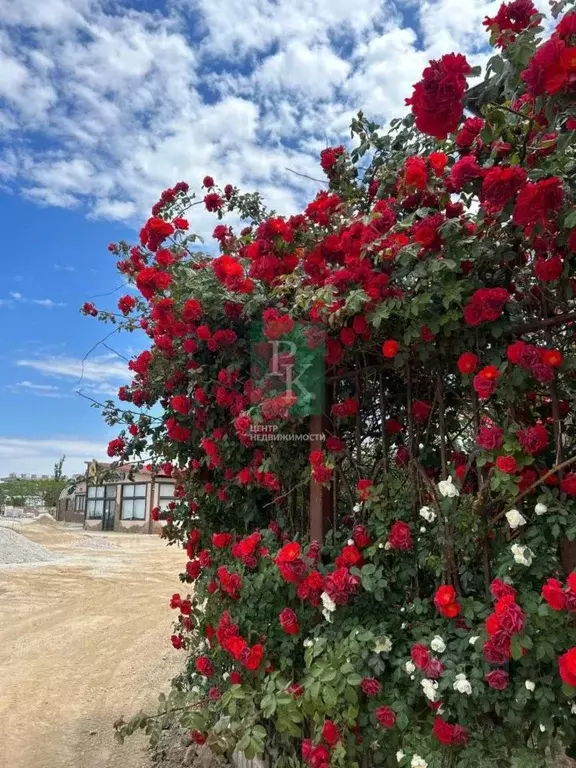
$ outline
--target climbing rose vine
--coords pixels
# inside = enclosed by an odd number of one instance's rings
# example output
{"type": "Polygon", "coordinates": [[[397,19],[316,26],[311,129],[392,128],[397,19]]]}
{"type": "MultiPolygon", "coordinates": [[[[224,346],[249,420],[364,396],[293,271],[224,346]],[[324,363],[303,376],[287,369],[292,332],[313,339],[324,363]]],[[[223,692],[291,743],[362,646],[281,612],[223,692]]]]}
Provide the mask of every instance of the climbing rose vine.
{"type": "Polygon", "coordinates": [[[260,198],[205,176],[199,197],[183,181],[164,191],[141,231],[138,245],[111,244],[119,271],[139,292],[120,297],[116,313],[85,304],[84,313],[147,335],[150,345],[128,363],[132,379],[104,409],[108,423],[125,425],[107,452],[120,462],[142,462],[175,480],[175,500],[152,514],[164,539],[182,548],[181,589],[168,600],[175,616],[172,643],[186,663],[157,716],[140,715],[117,726],[121,737],[142,726],[157,740],[162,727],[177,718],[191,741],[221,753],[267,754],[273,766],[394,766],[428,768],[487,765],[544,766],[551,751],[576,748],[576,424],[575,420],[576,224],[575,186],[576,16],[572,2],[553,2],[554,32],[545,41],[539,13],[529,0],[513,0],[484,22],[497,52],[488,62],[481,90],[469,86],[479,73],[457,52],[431,62],[406,100],[411,112],[384,132],[360,113],[352,122],[352,144],[324,149],[320,162],[327,184],[302,211],[288,218],[267,212],[260,198]],[[314,418],[325,433],[310,446],[310,404],[295,387],[278,388],[265,374],[312,360],[319,349],[325,364],[326,414],[314,418]],[[197,204],[214,213],[216,254],[203,254],[193,232],[197,204]],[[318,522],[313,498],[335,501],[329,517],[318,522]],[[322,542],[309,537],[311,513],[315,529],[324,533],[322,542]],[[225,220],[232,211],[244,224],[235,230],[225,220]],[[279,341],[299,340],[278,355],[279,341]]]}

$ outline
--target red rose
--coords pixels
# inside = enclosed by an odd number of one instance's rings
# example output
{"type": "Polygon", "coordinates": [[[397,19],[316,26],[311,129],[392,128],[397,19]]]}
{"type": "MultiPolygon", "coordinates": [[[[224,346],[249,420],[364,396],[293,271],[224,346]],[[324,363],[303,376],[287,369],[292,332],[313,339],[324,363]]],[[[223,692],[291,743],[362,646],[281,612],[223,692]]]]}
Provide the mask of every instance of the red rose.
{"type": "Polygon", "coordinates": [[[371,540],[368,531],[366,527],[362,525],[355,525],[352,532],[352,537],[356,545],[359,549],[363,549],[371,544],[371,540]]]}
{"type": "Polygon", "coordinates": [[[384,357],[389,358],[394,358],[400,348],[400,344],[394,340],[388,340],[383,343],[382,348],[382,353],[384,357]]]}
{"type": "Polygon", "coordinates": [[[517,192],[523,187],[527,180],[527,175],[525,170],[518,166],[504,167],[500,166],[496,166],[489,170],[484,179],[481,194],[482,205],[490,215],[496,214],[502,210],[509,201],[513,199],[517,192]]]}
{"type": "Polygon", "coordinates": [[[404,164],[403,175],[403,182],[405,187],[412,190],[423,190],[427,185],[428,175],[428,171],[426,163],[424,159],[417,156],[407,158],[404,164]]]}
{"type": "Polygon", "coordinates": [[[374,678],[365,677],[361,682],[360,686],[362,690],[366,695],[370,697],[377,696],[381,691],[382,687],[379,681],[374,678]]]}
{"type": "Polygon", "coordinates": [[[561,208],[564,200],[564,194],[561,179],[552,177],[531,183],[527,183],[520,192],[513,213],[513,221],[517,226],[526,227],[531,227],[539,222],[544,226],[551,216],[561,208]]]}
{"type": "Polygon", "coordinates": [[[249,649],[246,648],[242,655],[241,662],[248,670],[255,671],[260,665],[262,661],[264,653],[264,649],[262,645],[258,644],[249,649]]]}
{"type": "Polygon", "coordinates": [[[434,603],[436,607],[442,615],[448,618],[455,618],[460,614],[461,608],[460,604],[457,602],[455,589],[450,585],[442,585],[437,590],[434,597],[434,603]]]}
{"type": "Polygon", "coordinates": [[[322,737],[326,744],[333,748],[340,740],[340,735],[337,727],[331,720],[325,720],[322,730],[322,737]]]}
{"type": "Polygon", "coordinates": [[[550,367],[559,367],[563,361],[563,357],[562,353],[558,350],[542,350],[541,352],[542,360],[544,364],[550,367]]]}
{"type": "Polygon", "coordinates": [[[396,521],[391,527],[387,542],[390,546],[390,549],[406,551],[412,549],[413,545],[410,526],[406,523],[401,521],[396,521]]]}
{"type": "Polygon", "coordinates": [[[452,167],[449,175],[446,181],[449,186],[449,191],[460,192],[467,183],[480,178],[484,175],[484,171],[478,164],[474,155],[468,155],[458,160],[452,167]]]}
{"type": "Polygon", "coordinates": [[[491,451],[498,449],[502,446],[504,430],[501,428],[493,424],[486,424],[481,427],[476,438],[476,444],[483,449],[491,451]]]}
{"type": "Polygon", "coordinates": [[[233,685],[237,685],[242,684],[242,677],[238,671],[235,670],[230,673],[230,683],[233,685]]]}
{"type": "Polygon", "coordinates": [[[553,35],[549,40],[540,46],[530,60],[527,67],[521,74],[522,79],[525,83],[528,94],[534,97],[546,94],[553,95],[566,88],[571,82],[570,78],[573,74],[572,57],[573,49],[568,47],[565,41],[559,36],[553,35]]]}
{"type": "Polygon", "coordinates": [[[207,678],[210,678],[214,673],[214,669],[208,657],[204,656],[200,656],[196,661],[195,666],[198,673],[207,678]]]}
{"type": "Polygon", "coordinates": [[[536,278],[542,282],[551,282],[557,280],[561,277],[563,269],[563,263],[562,259],[558,254],[547,259],[538,258],[535,262],[534,267],[534,271],[536,278]]]}
{"type": "Polygon", "coordinates": [[[444,139],[457,128],[463,113],[463,97],[467,87],[466,76],[472,70],[465,57],[459,54],[450,53],[437,60],[432,60],[423,73],[421,81],[414,85],[413,96],[405,102],[411,105],[417,127],[421,132],[439,139],[444,139]]]}
{"type": "Polygon", "coordinates": [[[411,658],[416,667],[422,670],[426,668],[429,663],[430,659],[428,651],[426,647],[422,644],[415,644],[411,650],[411,658]]]}
{"type": "Polygon", "coordinates": [[[492,689],[500,691],[505,690],[509,684],[509,677],[508,673],[500,669],[495,669],[485,675],[484,679],[492,689]]]}
{"type": "Polygon", "coordinates": [[[335,562],[338,567],[345,567],[349,568],[354,566],[359,567],[362,565],[363,561],[362,553],[360,551],[355,545],[345,545],[343,548],[339,556],[336,557],[335,562]]]}
{"type": "Polygon", "coordinates": [[[412,402],[412,414],[414,418],[417,422],[425,422],[428,418],[431,411],[432,407],[430,403],[426,401],[417,400],[412,402]]]}
{"type": "Polygon", "coordinates": [[[499,456],[496,460],[496,467],[502,472],[508,474],[513,474],[517,469],[517,463],[514,457],[508,456],[499,456]]]}
{"type": "Polygon", "coordinates": [[[525,452],[531,455],[535,455],[542,451],[548,446],[549,438],[547,431],[541,423],[517,433],[518,440],[525,452]]]}
{"type": "Polygon", "coordinates": [[[217,549],[221,549],[228,546],[232,540],[232,535],[229,533],[213,533],[211,539],[212,545],[217,549]]]}
{"type": "Polygon", "coordinates": [[[424,671],[426,677],[432,679],[438,679],[442,674],[445,670],[445,666],[439,659],[435,658],[431,658],[424,671]]]}
{"type": "Polygon", "coordinates": [[[433,731],[434,735],[440,743],[448,746],[455,745],[464,746],[468,741],[468,730],[462,726],[449,724],[440,717],[436,717],[434,722],[433,731]]]}
{"type": "Polygon", "coordinates": [[[566,594],[564,593],[562,584],[557,580],[550,577],[542,588],[541,594],[552,610],[557,611],[563,610],[566,606],[566,594]]]}
{"type": "Polygon", "coordinates": [[[576,496],[576,472],[571,472],[566,475],[562,480],[560,486],[561,491],[566,494],[572,496],[576,496]]]}
{"type": "Polygon", "coordinates": [[[429,155],[428,160],[430,165],[436,176],[441,176],[448,163],[448,156],[443,152],[434,152],[429,155]]]}
{"type": "Polygon", "coordinates": [[[386,706],[383,706],[376,709],[375,714],[377,720],[380,725],[385,728],[393,728],[396,724],[396,716],[395,712],[391,708],[386,706]]]}
{"type": "Polygon", "coordinates": [[[480,399],[487,399],[496,389],[499,372],[495,366],[486,366],[473,378],[473,386],[480,399]]]}
{"type": "Polygon", "coordinates": [[[206,188],[210,188],[214,186],[215,184],[213,177],[212,177],[208,175],[204,177],[202,185],[206,188]]]}
{"type": "Polygon", "coordinates": [[[297,615],[292,609],[284,608],[279,615],[279,619],[282,630],[287,634],[291,635],[295,635],[299,633],[299,625],[297,615]]]}
{"type": "Polygon", "coordinates": [[[516,590],[510,585],[500,579],[496,578],[492,582],[490,586],[490,590],[495,599],[499,601],[500,600],[505,597],[510,597],[515,599],[516,595],[516,590]]]}
{"type": "Polygon", "coordinates": [[[574,647],[559,658],[559,669],[561,678],[568,686],[576,687],[576,647],[574,647]]]}
{"type": "Polygon", "coordinates": [[[474,354],[470,352],[464,352],[459,358],[457,364],[459,370],[462,375],[473,373],[477,367],[479,361],[478,357],[474,354]]]}

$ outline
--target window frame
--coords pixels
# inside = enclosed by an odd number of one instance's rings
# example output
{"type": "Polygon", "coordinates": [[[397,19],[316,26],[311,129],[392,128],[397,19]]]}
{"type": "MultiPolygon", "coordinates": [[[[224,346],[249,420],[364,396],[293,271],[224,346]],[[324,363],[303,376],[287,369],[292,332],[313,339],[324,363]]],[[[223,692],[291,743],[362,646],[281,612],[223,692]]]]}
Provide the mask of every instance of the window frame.
{"type": "Polygon", "coordinates": [[[168,507],[168,503],[175,501],[174,493],[175,489],[175,483],[168,483],[162,482],[158,484],[159,488],[158,493],[158,508],[163,512],[167,511],[168,507]],[[166,495],[162,493],[163,486],[168,486],[172,489],[170,495],[166,495]],[[163,501],[166,504],[163,507],[163,501]]]}
{"type": "Polygon", "coordinates": [[[74,507],[74,511],[79,512],[86,512],[86,506],[87,496],[84,492],[84,494],[79,494],[75,495],[74,507]]]}
{"type": "Polygon", "coordinates": [[[145,522],[148,517],[147,501],[148,495],[148,484],[144,482],[142,483],[122,483],[120,518],[123,521],[132,521],[145,522]],[[136,501],[143,501],[143,517],[135,516],[136,501]],[[130,516],[127,516],[126,509],[131,502],[132,511],[130,516]],[[137,495],[135,490],[139,487],[143,489],[143,495],[137,495]],[[125,492],[132,489],[132,495],[125,492]]]}
{"type": "Polygon", "coordinates": [[[116,484],[104,484],[102,485],[91,485],[87,487],[87,491],[85,497],[85,515],[87,520],[103,520],[105,501],[116,501],[116,484]],[[93,505],[93,511],[90,510],[91,505],[93,505]]]}

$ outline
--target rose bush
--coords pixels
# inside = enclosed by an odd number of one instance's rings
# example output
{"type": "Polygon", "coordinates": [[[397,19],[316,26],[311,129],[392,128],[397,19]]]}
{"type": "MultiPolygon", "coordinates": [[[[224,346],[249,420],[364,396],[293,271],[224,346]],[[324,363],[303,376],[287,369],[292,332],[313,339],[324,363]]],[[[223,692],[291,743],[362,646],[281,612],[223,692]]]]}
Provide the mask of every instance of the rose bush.
{"type": "Polygon", "coordinates": [[[410,766],[545,765],[546,755],[560,744],[574,749],[576,702],[576,456],[574,326],[576,319],[576,230],[575,179],[576,15],[570,2],[554,3],[554,16],[567,11],[544,43],[540,17],[530,0],[514,0],[485,22],[499,51],[488,62],[479,116],[467,116],[468,79],[476,74],[462,55],[451,53],[430,64],[408,100],[412,113],[383,133],[361,114],[352,122],[353,148],[326,148],[320,159],[329,184],[300,214],[285,218],[265,211],[259,196],[204,178],[205,196],[198,201],[183,181],[161,195],[135,246],[112,244],[119,270],[141,293],[141,298],[121,297],[116,314],[85,305],[84,312],[146,333],[151,345],[129,363],[134,379],[118,393],[125,407],[106,404],[106,419],[126,426],[108,448],[122,462],[143,460],[176,480],[176,497],[167,512],[154,511],[164,538],[183,547],[182,590],[169,601],[176,615],[172,644],[186,653],[186,668],[156,716],[139,715],[117,727],[121,737],[142,726],[154,737],[176,716],[194,740],[220,753],[268,754],[275,766],[410,766]],[[286,369],[324,345],[329,386],[325,442],[310,449],[308,412],[298,392],[270,384],[271,344],[297,335],[299,354],[279,356],[286,369]],[[221,254],[213,258],[198,251],[188,218],[200,203],[222,220],[231,211],[246,223],[239,231],[219,222],[213,232],[221,254]],[[336,490],[331,530],[321,543],[309,538],[309,483],[336,490]],[[255,364],[251,330],[256,322],[264,329],[255,364]]]}

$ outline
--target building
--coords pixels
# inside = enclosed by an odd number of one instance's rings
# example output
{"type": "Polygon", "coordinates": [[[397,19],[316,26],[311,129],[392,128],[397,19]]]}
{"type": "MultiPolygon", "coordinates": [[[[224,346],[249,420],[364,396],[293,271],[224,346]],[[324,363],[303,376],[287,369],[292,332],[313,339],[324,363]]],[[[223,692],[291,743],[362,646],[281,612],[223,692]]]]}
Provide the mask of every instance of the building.
{"type": "Polygon", "coordinates": [[[93,461],[87,463],[85,476],[79,476],[74,483],[62,492],[59,500],[57,514],[58,519],[69,522],[82,522],[86,530],[103,530],[139,533],[152,533],[162,526],[163,522],[153,522],[151,512],[156,507],[165,510],[170,502],[174,500],[174,481],[165,475],[154,475],[143,469],[135,473],[130,465],[113,468],[110,464],[93,461]]]}

